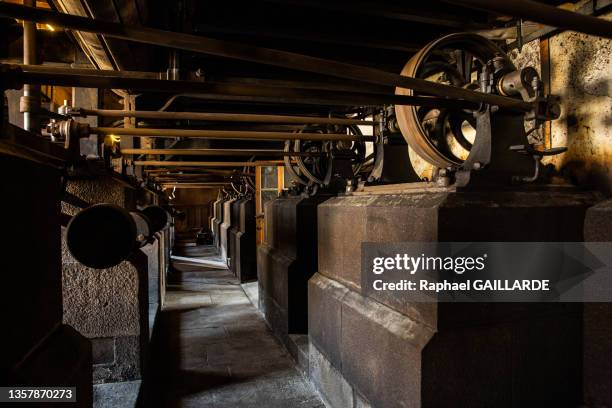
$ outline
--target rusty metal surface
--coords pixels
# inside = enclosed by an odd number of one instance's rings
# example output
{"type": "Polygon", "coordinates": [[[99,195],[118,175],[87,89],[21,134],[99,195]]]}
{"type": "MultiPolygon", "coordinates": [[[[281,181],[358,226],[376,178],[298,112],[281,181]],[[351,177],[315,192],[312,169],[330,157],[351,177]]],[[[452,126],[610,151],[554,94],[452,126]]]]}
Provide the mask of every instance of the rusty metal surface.
{"type": "Polygon", "coordinates": [[[366,106],[388,104],[436,106],[473,106],[473,103],[444,98],[428,97],[417,97],[364,92],[357,88],[344,87],[345,91],[339,93],[340,89],[321,89],[313,86],[302,88],[295,86],[286,88],[277,86],[262,84],[221,82],[213,83],[180,80],[172,81],[155,78],[156,73],[131,71],[71,70],[47,66],[15,65],[4,65],[0,67],[6,71],[4,78],[4,87],[19,89],[23,83],[114,89],[125,89],[142,90],[171,93],[197,94],[198,98],[214,100],[234,100],[254,102],[269,102],[291,104],[366,106]]]}
{"type": "Polygon", "coordinates": [[[91,127],[90,132],[94,134],[107,134],[137,136],[150,137],[163,137],[167,138],[172,137],[200,138],[221,139],[241,139],[264,140],[311,140],[342,141],[373,140],[373,136],[360,136],[345,134],[329,133],[325,134],[319,133],[285,132],[234,131],[214,130],[186,129],[162,129],[128,128],[91,127]]]}
{"type": "Polygon", "coordinates": [[[191,166],[196,167],[244,167],[267,166],[280,166],[284,165],[284,161],[259,161],[237,162],[224,161],[214,162],[184,161],[133,161],[134,165],[139,166],[150,166],[173,167],[191,166]]]}
{"type": "Polygon", "coordinates": [[[158,155],[191,156],[275,156],[304,156],[308,157],[317,156],[321,156],[321,153],[307,152],[293,152],[291,153],[280,150],[250,149],[202,149],[194,148],[192,149],[121,149],[121,154],[127,155],[131,154],[158,155]]]}
{"type": "MultiPolygon", "coordinates": [[[[396,106],[395,111],[398,124],[404,137],[409,145],[418,155],[429,163],[440,168],[446,168],[456,166],[460,163],[443,154],[435,144],[430,139],[422,123],[423,119],[419,117],[417,108],[410,106],[396,106]]],[[[459,33],[446,36],[431,42],[412,57],[404,67],[401,73],[403,76],[416,77],[420,75],[426,61],[437,49],[450,48],[458,50],[463,49],[477,55],[486,54],[487,60],[497,55],[503,55],[503,51],[491,42],[478,35],[466,33],[459,33]]],[[[397,87],[396,94],[414,96],[416,91],[397,87]]]]}
{"type": "Polygon", "coordinates": [[[198,112],[178,112],[156,111],[133,111],[101,109],[80,109],[77,113],[88,116],[115,117],[133,117],[147,119],[193,120],[223,121],[232,122],[278,123],[305,124],[355,125],[371,126],[380,122],[344,118],[333,118],[323,117],[301,116],[274,115],[258,114],[222,113],[198,112]]]}

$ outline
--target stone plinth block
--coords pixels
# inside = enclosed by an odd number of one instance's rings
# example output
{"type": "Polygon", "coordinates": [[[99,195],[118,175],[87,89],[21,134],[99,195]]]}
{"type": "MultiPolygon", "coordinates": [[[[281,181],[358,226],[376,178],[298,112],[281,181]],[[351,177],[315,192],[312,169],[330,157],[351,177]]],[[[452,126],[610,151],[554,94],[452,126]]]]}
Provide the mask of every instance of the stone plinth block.
{"type": "MultiPolygon", "coordinates": [[[[586,210],[600,199],[599,195],[563,188],[553,190],[464,192],[415,190],[411,192],[359,193],[333,198],[321,204],[318,210],[318,272],[309,283],[309,335],[312,344],[353,389],[353,394],[372,407],[473,406],[579,405],[582,401],[583,313],[581,304],[547,304],[421,303],[409,302],[401,292],[368,290],[361,262],[361,244],[365,242],[566,241],[582,241],[586,210]]],[[[327,395],[326,400],[334,402],[334,396],[327,395]]]]}
{"type": "Polygon", "coordinates": [[[257,256],[258,277],[260,292],[260,304],[269,324],[280,339],[288,345],[289,334],[306,334],[308,322],[307,293],[308,279],[315,273],[317,264],[317,206],[328,198],[327,196],[315,197],[289,196],[276,199],[266,205],[266,242],[259,246],[257,256]]]}
{"type": "MultiPolygon", "coordinates": [[[[589,406],[612,406],[612,381],[611,377],[612,369],[612,324],[612,303],[585,303],[584,308],[584,371],[585,403],[589,406]]],[[[590,208],[587,212],[585,223],[585,241],[612,242],[612,200],[607,200],[590,208]]]]}

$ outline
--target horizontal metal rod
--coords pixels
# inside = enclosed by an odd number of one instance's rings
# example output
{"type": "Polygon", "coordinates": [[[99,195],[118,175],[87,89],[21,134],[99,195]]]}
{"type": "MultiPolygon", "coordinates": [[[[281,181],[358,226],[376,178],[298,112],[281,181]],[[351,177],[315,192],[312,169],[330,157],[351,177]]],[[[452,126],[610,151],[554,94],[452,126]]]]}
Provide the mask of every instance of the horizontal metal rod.
{"type": "MultiPolygon", "coordinates": [[[[300,88],[317,90],[338,91],[386,94],[390,88],[383,86],[351,81],[350,82],[337,80],[325,82],[302,81],[262,78],[212,76],[206,78],[206,81],[178,81],[178,84],[186,83],[191,85],[196,84],[238,84],[255,85],[265,87],[288,88],[300,88]]],[[[60,73],[68,73],[83,76],[100,76],[110,79],[151,79],[161,81],[168,83],[167,74],[158,72],[147,71],[109,70],[94,69],[72,68],[70,66],[44,65],[26,65],[19,62],[0,60],[0,62],[7,64],[14,65],[29,73],[36,73],[52,75],[60,73]]]]}
{"type": "Polygon", "coordinates": [[[531,105],[520,100],[492,94],[487,94],[388,72],[373,68],[360,66],[296,53],[248,45],[194,35],[120,24],[50,11],[2,2],[0,6],[0,15],[25,20],[51,24],[55,26],[79,31],[96,33],[115,38],[218,56],[313,73],[376,84],[404,88],[427,94],[479,103],[486,103],[502,107],[527,111],[531,109],[531,105]]]}
{"type": "Polygon", "coordinates": [[[209,169],[198,167],[190,167],[184,166],[186,167],[161,168],[149,169],[144,169],[144,172],[148,175],[159,175],[161,176],[170,174],[171,175],[176,175],[180,174],[184,176],[200,176],[209,175],[232,176],[252,176],[252,174],[239,172],[235,170],[209,169]]]}
{"type": "Polygon", "coordinates": [[[341,125],[371,125],[378,124],[378,122],[344,118],[276,115],[256,114],[221,113],[199,112],[179,112],[157,111],[139,111],[119,110],[97,109],[82,109],[78,112],[85,116],[114,117],[132,117],[146,119],[192,120],[202,120],[232,122],[282,123],[293,124],[318,124],[341,125]]]}
{"type": "Polygon", "coordinates": [[[164,182],[159,184],[166,185],[190,185],[209,186],[223,186],[228,185],[231,183],[229,182],[167,182],[169,183],[164,182]]]}
{"type": "Polygon", "coordinates": [[[158,183],[183,182],[204,182],[208,183],[212,182],[225,183],[229,183],[229,181],[217,180],[212,180],[204,178],[197,178],[187,179],[181,178],[165,177],[163,178],[151,178],[154,182],[158,183]]]}
{"type": "Polygon", "coordinates": [[[259,161],[237,162],[213,162],[181,161],[133,161],[134,165],[141,166],[162,166],[173,167],[180,166],[207,167],[244,167],[267,166],[277,166],[284,165],[284,161],[279,160],[277,161],[259,161]]]}
{"type": "Polygon", "coordinates": [[[75,87],[112,89],[131,89],[158,92],[195,94],[199,97],[214,100],[246,101],[253,102],[336,106],[371,106],[387,104],[441,107],[477,107],[474,103],[443,98],[372,93],[315,89],[311,88],[289,88],[243,83],[208,83],[196,81],[175,81],[127,76],[122,76],[120,71],[104,71],[105,75],[98,75],[101,70],[89,70],[88,74],[81,73],[77,74],[67,69],[54,67],[34,68],[28,65],[0,65],[1,78],[3,87],[18,89],[25,83],[75,87]]]}
{"type": "Polygon", "coordinates": [[[123,70],[119,71],[115,70],[102,70],[87,68],[73,68],[69,66],[65,67],[52,65],[38,65],[12,64],[21,68],[28,72],[52,75],[56,73],[68,72],[75,75],[94,75],[111,79],[113,78],[138,79],[167,80],[165,73],[146,71],[135,71],[123,70]]]}
{"type": "Polygon", "coordinates": [[[576,31],[596,36],[608,38],[612,38],[612,22],[601,18],[581,14],[538,2],[529,0],[506,0],[502,1],[480,0],[443,0],[450,3],[480,10],[491,11],[536,22],[563,29],[576,31]]]}
{"type": "Polygon", "coordinates": [[[162,174],[158,173],[147,173],[149,177],[158,180],[162,179],[183,180],[189,180],[212,181],[224,181],[222,177],[215,177],[210,174],[204,173],[197,174],[197,173],[192,174],[188,174],[164,173],[162,174]]]}
{"type": "Polygon", "coordinates": [[[108,134],[147,137],[159,137],[170,138],[174,137],[195,138],[223,139],[264,140],[307,140],[330,141],[374,141],[374,136],[363,136],[344,134],[333,134],[289,132],[237,131],[211,130],[187,129],[158,129],[134,128],[90,127],[90,133],[95,134],[108,134]]]}
{"type": "Polygon", "coordinates": [[[165,155],[188,156],[278,156],[282,157],[287,156],[298,157],[317,157],[322,155],[322,153],[308,152],[286,152],[282,150],[247,149],[209,149],[203,148],[181,149],[142,149],[124,148],[119,151],[125,155],[131,154],[136,155],[165,155]]]}
{"type": "Polygon", "coordinates": [[[194,185],[174,184],[163,184],[162,186],[162,190],[169,189],[167,188],[184,189],[218,189],[224,186],[220,185],[219,186],[211,185],[194,185]]]}

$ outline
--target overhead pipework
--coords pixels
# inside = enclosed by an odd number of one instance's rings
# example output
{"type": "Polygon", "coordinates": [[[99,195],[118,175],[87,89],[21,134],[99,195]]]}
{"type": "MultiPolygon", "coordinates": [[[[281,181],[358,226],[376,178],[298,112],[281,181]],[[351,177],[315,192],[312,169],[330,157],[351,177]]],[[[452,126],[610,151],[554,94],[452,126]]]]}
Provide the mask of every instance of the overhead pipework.
{"type": "MultiPolygon", "coordinates": [[[[545,122],[559,118],[558,98],[544,94],[537,72],[532,68],[516,70],[501,48],[477,34],[455,34],[433,41],[414,55],[399,74],[359,65],[274,49],[258,47],[182,33],[130,26],[5,3],[0,5],[0,14],[36,22],[49,22],[59,27],[142,43],[318,74],[364,84],[363,88],[353,85],[341,90],[323,87],[285,88],[257,83],[244,83],[168,80],[158,73],[77,70],[73,72],[28,64],[17,66],[2,66],[4,87],[18,87],[25,83],[133,89],[167,92],[194,92],[205,98],[237,101],[358,106],[394,105],[397,126],[412,150],[435,168],[435,177],[439,183],[465,186],[470,183],[472,174],[486,174],[487,183],[496,178],[502,182],[526,182],[538,179],[541,157],[561,153],[565,148],[542,149],[532,145],[522,127],[524,120],[532,122],[532,132],[545,122]],[[386,93],[380,88],[395,87],[395,95],[386,93]]],[[[372,120],[361,117],[324,117],[206,112],[179,112],[66,108],[59,112],[69,117],[87,116],[216,122],[231,122],[304,125],[302,130],[292,132],[243,130],[88,127],[70,120],[49,123],[48,132],[67,147],[77,149],[79,139],[94,134],[154,138],[258,140],[277,140],[285,143],[285,151],[270,151],[269,156],[284,157],[287,170],[299,184],[328,186],[334,177],[358,183],[375,182],[380,178],[387,127],[392,125],[385,115],[373,115],[372,120]],[[363,135],[357,126],[370,126],[375,129],[372,135],[363,135]]],[[[469,7],[486,8],[536,21],[608,37],[612,23],[595,17],[581,15],[526,0],[516,0],[502,6],[489,7],[478,1],[448,1],[469,7]]],[[[240,156],[248,153],[190,149],[136,149],[127,147],[122,154],[131,155],[240,156]]],[[[141,159],[127,161],[135,166],[198,167],[237,166],[239,162],[217,162],[146,160],[141,159]]]]}

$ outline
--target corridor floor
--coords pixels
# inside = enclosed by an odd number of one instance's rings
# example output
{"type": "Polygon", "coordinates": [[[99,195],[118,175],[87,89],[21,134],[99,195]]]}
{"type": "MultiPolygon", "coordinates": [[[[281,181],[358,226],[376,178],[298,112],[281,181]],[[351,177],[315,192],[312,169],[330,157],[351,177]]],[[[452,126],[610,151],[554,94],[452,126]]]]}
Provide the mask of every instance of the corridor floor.
{"type": "MultiPolygon", "coordinates": [[[[225,268],[209,267],[187,260],[173,260],[173,271],[166,295],[166,303],[161,316],[160,344],[162,352],[161,367],[155,370],[162,389],[159,404],[168,407],[301,407],[308,408],[324,406],[312,388],[298,372],[293,361],[285,350],[276,340],[234,276],[225,268]]],[[[207,260],[218,261],[211,247],[200,248],[194,260],[207,260]]]]}

